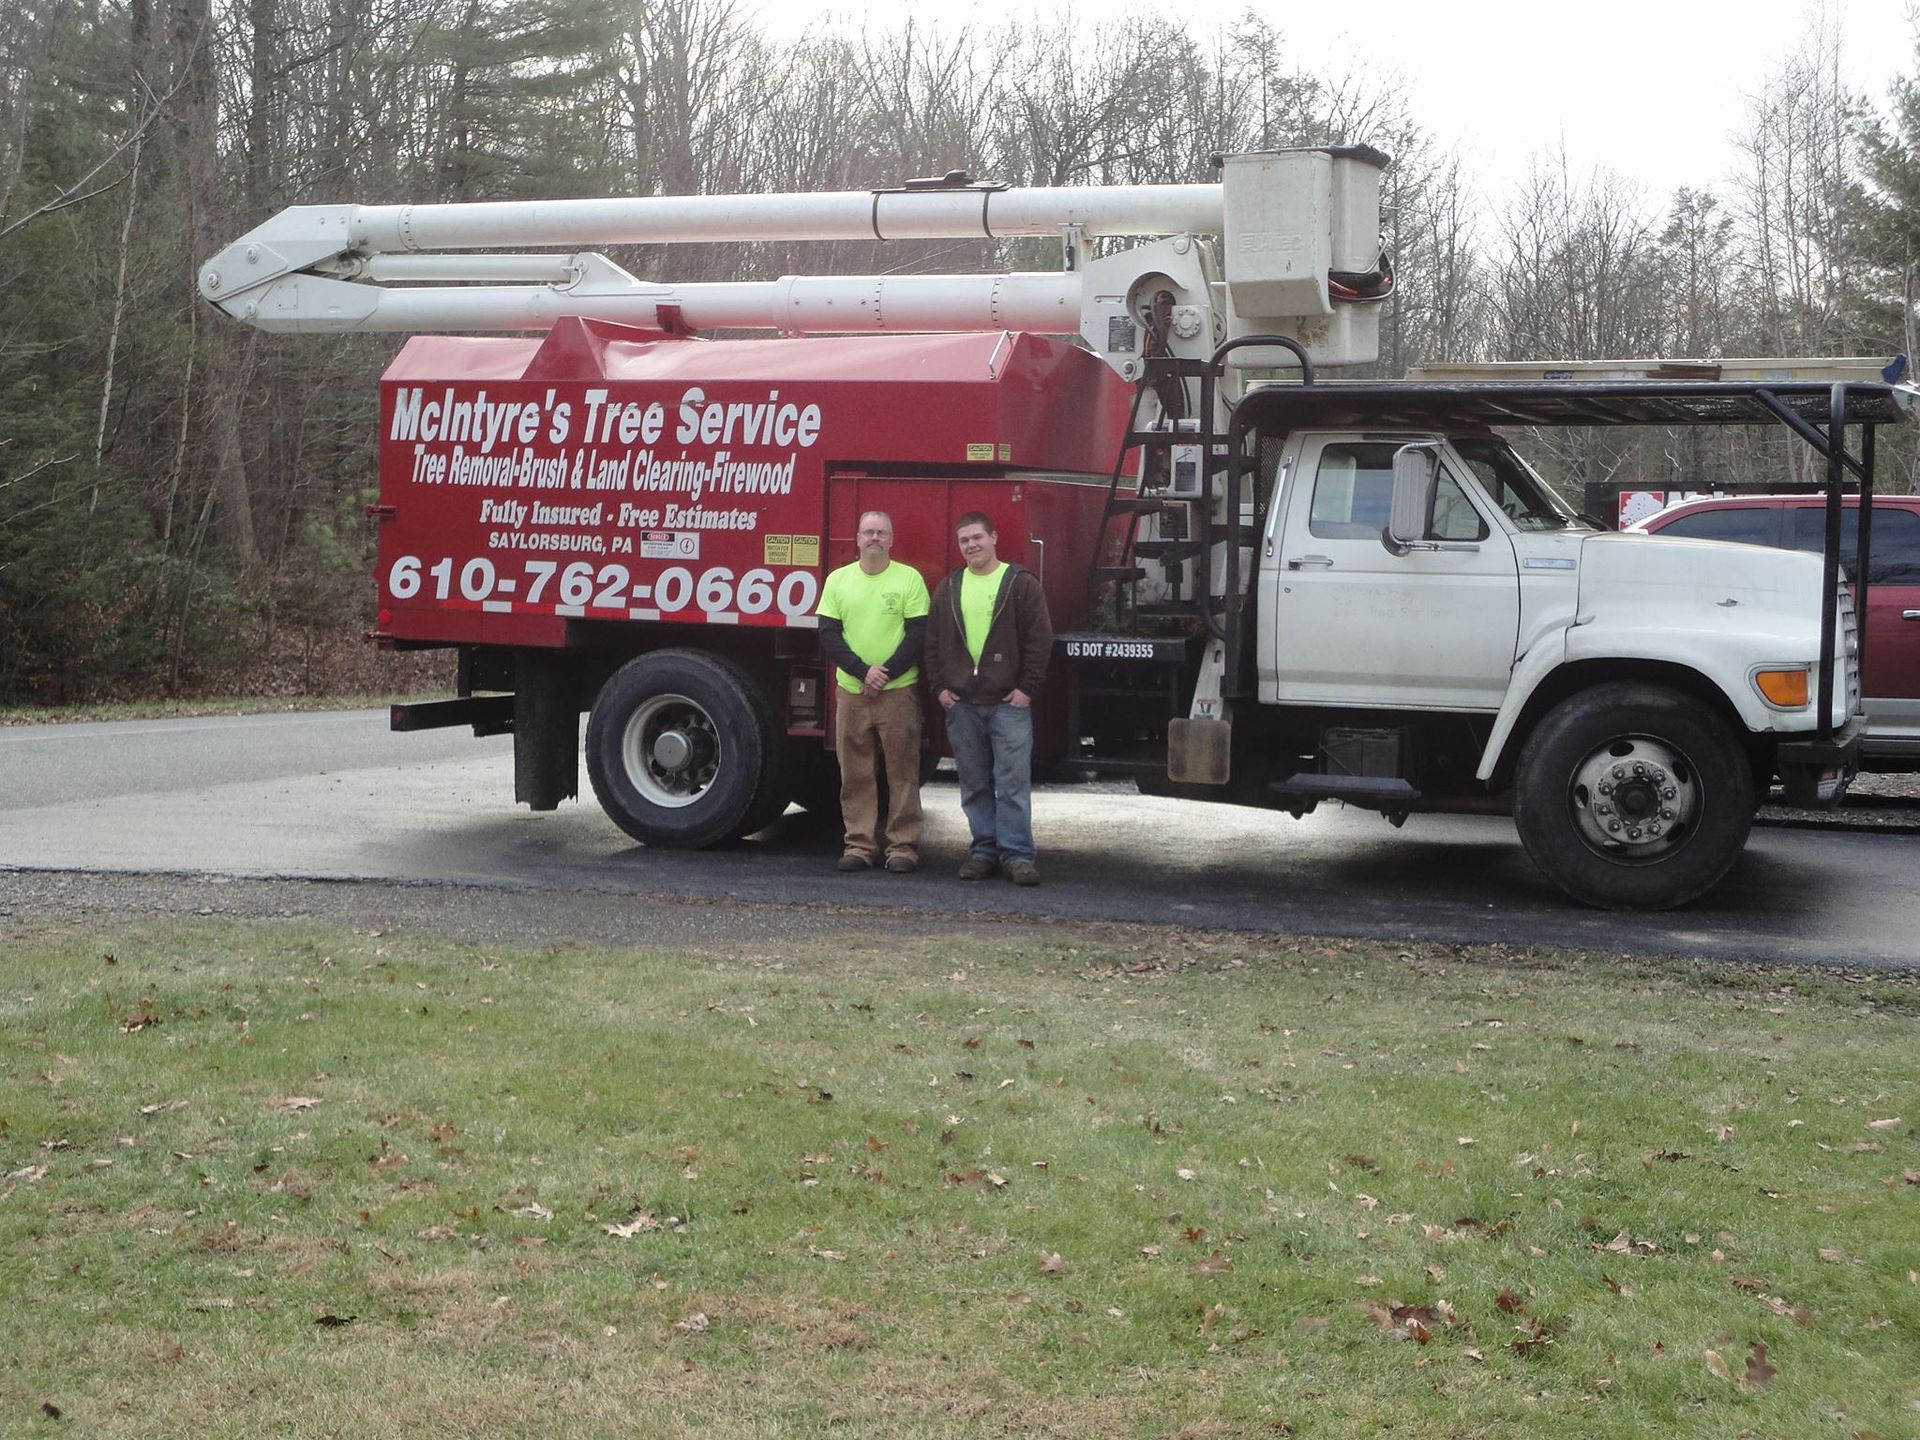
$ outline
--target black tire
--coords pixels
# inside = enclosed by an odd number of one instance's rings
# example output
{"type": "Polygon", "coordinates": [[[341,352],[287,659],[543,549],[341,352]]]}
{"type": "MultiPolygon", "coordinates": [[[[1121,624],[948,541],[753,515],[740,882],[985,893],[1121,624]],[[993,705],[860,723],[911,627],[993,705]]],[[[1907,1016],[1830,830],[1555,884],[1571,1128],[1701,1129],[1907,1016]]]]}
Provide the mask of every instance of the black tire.
{"type": "Polygon", "coordinates": [[[773,818],[766,812],[777,798],[783,810],[777,737],[770,706],[747,674],[729,660],[698,651],[671,649],[646,654],[626,664],[608,680],[593,703],[586,734],[586,756],[592,787],[604,811],[627,835],[658,848],[703,848],[735,838],[773,818]]]}
{"type": "Polygon", "coordinates": [[[1538,868],[1566,893],[1587,904],[1606,909],[1668,909],[1700,896],[1724,878],[1744,849],[1756,805],[1749,757],[1728,727],[1701,703],[1662,685],[1623,682],[1602,685],[1570,697],[1548,714],[1525,743],[1514,781],[1514,819],[1523,845],[1538,868]]]}

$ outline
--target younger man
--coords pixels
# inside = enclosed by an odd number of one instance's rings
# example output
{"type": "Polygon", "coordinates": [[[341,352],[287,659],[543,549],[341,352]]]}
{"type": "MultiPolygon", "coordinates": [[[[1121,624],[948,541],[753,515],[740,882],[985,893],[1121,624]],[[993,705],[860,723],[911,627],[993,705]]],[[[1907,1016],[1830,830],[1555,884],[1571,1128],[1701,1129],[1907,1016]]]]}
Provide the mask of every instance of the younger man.
{"type": "Polygon", "coordinates": [[[946,728],[958,767],[962,805],[972,833],[969,855],[958,873],[963,880],[983,880],[1001,868],[1017,886],[1038,884],[1031,820],[1032,699],[1045,680],[1054,640],[1042,587],[1033,572],[997,558],[997,533],[985,513],[971,512],[958,520],[956,538],[964,563],[941,581],[932,598],[926,650],[928,676],[946,713],[946,728]]]}

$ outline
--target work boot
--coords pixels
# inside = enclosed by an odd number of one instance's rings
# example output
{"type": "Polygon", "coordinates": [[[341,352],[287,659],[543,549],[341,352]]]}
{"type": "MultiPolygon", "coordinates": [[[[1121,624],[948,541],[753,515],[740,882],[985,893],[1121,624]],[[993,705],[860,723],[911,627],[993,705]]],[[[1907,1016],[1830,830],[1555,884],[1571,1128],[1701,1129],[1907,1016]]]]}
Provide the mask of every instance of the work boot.
{"type": "Polygon", "coordinates": [[[978,855],[969,855],[960,868],[958,874],[960,879],[967,881],[976,881],[985,879],[993,875],[998,867],[992,858],[978,855]]]}
{"type": "Polygon", "coordinates": [[[887,858],[885,867],[888,872],[896,874],[908,874],[914,872],[917,868],[917,858],[913,855],[902,853],[897,853],[887,858]]]}
{"type": "Polygon", "coordinates": [[[1036,865],[1031,861],[1017,860],[1008,863],[1005,867],[1005,872],[1014,885],[1025,887],[1031,887],[1040,883],[1036,865]]]}
{"type": "Polygon", "coordinates": [[[837,867],[840,872],[847,873],[861,872],[871,868],[872,862],[871,857],[856,851],[846,851],[840,858],[837,867]]]}

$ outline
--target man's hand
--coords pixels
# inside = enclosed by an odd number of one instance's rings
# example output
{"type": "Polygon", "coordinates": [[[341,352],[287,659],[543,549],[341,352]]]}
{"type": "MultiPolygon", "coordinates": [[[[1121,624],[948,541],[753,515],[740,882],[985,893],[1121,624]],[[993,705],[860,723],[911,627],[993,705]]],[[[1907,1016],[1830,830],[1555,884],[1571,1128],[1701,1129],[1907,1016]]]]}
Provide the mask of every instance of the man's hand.
{"type": "Polygon", "coordinates": [[[1015,687],[1005,698],[1005,702],[1016,708],[1026,709],[1031,706],[1031,697],[1021,689],[1015,687]]]}
{"type": "Polygon", "coordinates": [[[957,695],[950,689],[942,689],[937,696],[938,701],[944,710],[951,710],[958,701],[957,695]]]}
{"type": "Polygon", "coordinates": [[[890,679],[887,669],[881,665],[871,665],[863,683],[863,693],[871,697],[883,692],[890,679]]]}

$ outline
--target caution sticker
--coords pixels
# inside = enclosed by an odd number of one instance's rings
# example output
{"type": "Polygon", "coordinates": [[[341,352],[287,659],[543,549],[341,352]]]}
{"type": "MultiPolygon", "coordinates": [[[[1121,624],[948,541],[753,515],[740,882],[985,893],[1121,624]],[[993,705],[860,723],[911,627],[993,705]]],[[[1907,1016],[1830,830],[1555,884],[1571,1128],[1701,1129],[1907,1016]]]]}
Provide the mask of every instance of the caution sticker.
{"type": "Polygon", "coordinates": [[[995,457],[995,446],[991,443],[971,443],[966,446],[966,459],[971,462],[992,462],[995,457]]]}
{"type": "Polygon", "coordinates": [[[999,463],[1012,463],[1012,447],[1010,443],[1002,443],[998,445],[997,458],[999,463]]]}
{"type": "Polygon", "coordinates": [[[763,539],[763,563],[770,566],[779,565],[783,566],[791,564],[793,536],[786,534],[766,534],[763,539]]]}
{"type": "Polygon", "coordinates": [[[791,540],[791,564],[795,566],[817,566],[820,562],[820,538],[816,535],[792,535],[791,540]]]}

